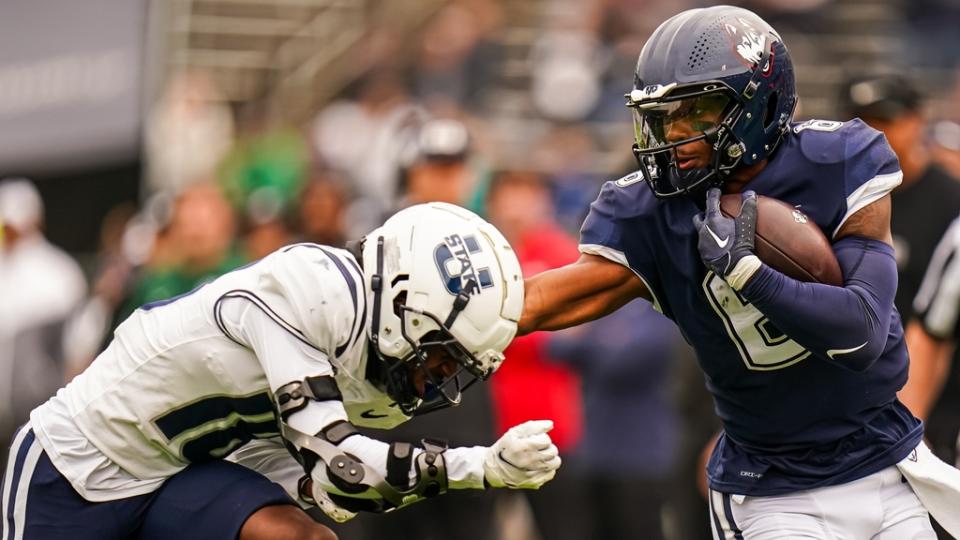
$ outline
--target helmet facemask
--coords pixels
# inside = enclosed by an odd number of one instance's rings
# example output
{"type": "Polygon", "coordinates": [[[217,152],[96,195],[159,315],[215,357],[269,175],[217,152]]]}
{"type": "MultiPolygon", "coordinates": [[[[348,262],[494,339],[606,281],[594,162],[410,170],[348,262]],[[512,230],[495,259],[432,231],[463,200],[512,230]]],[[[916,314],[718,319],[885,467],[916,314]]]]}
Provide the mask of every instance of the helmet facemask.
{"type": "Polygon", "coordinates": [[[782,42],[776,41],[759,53],[759,57],[745,74],[740,75],[735,89],[726,80],[714,79],[696,83],[641,86],[639,77],[635,90],[625,96],[634,118],[635,140],[633,151],[645,180],[657,197],[668,198],[685,195],[699,200],[709,187],[719,186],[741,165],[754,163],[772,154],[786,128],[796,100],[786,103],[790,113],[777,115],[778,90],[768,91],[769,82],[764,80],[774,75],[774,47],[783,48],[782,42]],[[692,166],[681,167],[699,152],[689,146],[697,143],[706,144],[711,150],[710,157],[692,166]],[[773,143],[759,142],[763,149],[758,148],[758,134],[773,143]]]}
{"type": "Polygon", "coordinates": [[[434,314],[411,308],[403,304],[404,297],[400,297],[394,305],[402,322],[400,330],[404,340],[410,345],[411,351],[406,357],[399,359],[378,354],[386,366],[386,392],[393,398],[404,413],[410,415],[419,415],[459,404],[464,391],[480,380],[485,380],[492,372],[483,372],[480,367],[482,363],[460,343],[434,314]],[[429,331],[418,339],[412,336],[412,330],[424,317],[438,329],[429,331]],[[442,364],[453,366],[452,371],[445,373],[442,364]]]}
{"type": "Polygon", "coordinates": [[[384,238],[378,236],[376,249],[377,271],[372,276],[373,308],[371,324],[370,353],[378,362],[368,361],[367,378],[392,398],[407,416],[420,415],[459,404],[463,393],[478,381],[487,379],[502,359],[502,353],[492,364],[490,358],[485,362],[469,351],[453,334],[450,329],[470,302],[475,285],[469,281],[455,297],[452,308],[442,321],[437,314],[409,306],[404,282],[411,278],[407,275],[397,275],[389,285],[393,299],[390,303],[401,338],[406,345],[400,355],[385,354],[380,345],[381,332],[386,331],[381,322],[381,308],[384,304],[384,238]]]}
{"type": "Polygon", "coordinates": [[[659,197],[667,198],[698,193],[720,183],[740,161],[739,145],[731,136],[730,127],[739,115],[740,108],[731,90],[721,83],[714,82],[690,87],[676,88],[662,96],[652,99],[631,99],[640,96],[635,92],[628,96],[630,100],[627,105],[633,113],[635,134],[634,154],[647,183],[659,197]],[[709,156],[702,153],[707,147],[710,151],[709,156]]]}

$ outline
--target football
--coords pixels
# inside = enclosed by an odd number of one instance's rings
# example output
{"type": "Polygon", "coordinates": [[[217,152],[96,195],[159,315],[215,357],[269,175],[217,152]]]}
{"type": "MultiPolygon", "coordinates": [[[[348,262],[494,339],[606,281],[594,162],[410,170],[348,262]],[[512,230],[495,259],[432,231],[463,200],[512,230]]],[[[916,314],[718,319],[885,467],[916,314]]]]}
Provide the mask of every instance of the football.
{"type": "MultiPolygon", "coordinates": [[[[780,200],[760,195],[758,199],[755,252],[762,262],[794,279],[806,282],[815,282],[842,287],[842,273],[829,241],[817,225],[798,209],[780,200]]],[[[720,207],[723,214],[729,217],[736,217],[740,213],[741,194],[729,194],[721,197],[720,207]]]]}

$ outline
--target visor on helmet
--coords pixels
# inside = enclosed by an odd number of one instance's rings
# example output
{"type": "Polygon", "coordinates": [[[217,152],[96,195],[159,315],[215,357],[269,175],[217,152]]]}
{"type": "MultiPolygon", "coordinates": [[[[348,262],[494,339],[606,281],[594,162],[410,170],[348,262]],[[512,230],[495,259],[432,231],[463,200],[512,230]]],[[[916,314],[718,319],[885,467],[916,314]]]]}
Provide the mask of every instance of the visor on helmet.
{"type": "Polygon", "coordinates": [[[726,149],[731,140],[729,125],[739,114],[738,102],[727,85],[711,82],[697,87],[673,87],[663,95],[646,97],[640,89],[626,95],[629,99],[627,105],[633,114],[635,133],[634,153],[646,182],[657,196],[663,198],[685,195],[699,197],[706,188],[720,180],[722,173],[730,170],[739,161],[726,149]],[[685,151],[679,147],[701,142],[710,146],[708,155],[704,153],[704,148],[691,148],[685,151]],[[681,166],[680,158],[693,161],[692,165],[681,166]]]}
{"type": "Polygon", "coordinates": [[[718,91],[679,99],[635,104],[630,107],[633,114],[636,143],[639,151],[646,151],[678,146],[701,139],[718,129],[732,100],[726,92],[718,91]]]}

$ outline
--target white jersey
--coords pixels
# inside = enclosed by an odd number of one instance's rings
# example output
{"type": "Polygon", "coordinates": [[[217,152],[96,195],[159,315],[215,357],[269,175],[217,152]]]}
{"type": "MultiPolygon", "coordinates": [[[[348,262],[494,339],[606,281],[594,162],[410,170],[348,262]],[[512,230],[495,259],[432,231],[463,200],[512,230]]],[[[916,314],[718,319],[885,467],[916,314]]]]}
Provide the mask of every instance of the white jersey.
{"type": "Polygon", "coordinates": [[[31,425],[53,463],[86,500],[110,500],[150,492],[191,462],[222,458],[250,440],[278,437],[273,393],[279,386],[311,376],[334,375],[344,399],[339,413],[358,425],[388,428],[407,420],[391,399],[365,380],[368,318],[367,300],[362,274],[354,258],[346,251],[310,244],[299,244],[284,248],[247,267],[232,272],[186,295],[144,306],[119,326],[109,346],[88,369],[31,414],[31,425]]]}

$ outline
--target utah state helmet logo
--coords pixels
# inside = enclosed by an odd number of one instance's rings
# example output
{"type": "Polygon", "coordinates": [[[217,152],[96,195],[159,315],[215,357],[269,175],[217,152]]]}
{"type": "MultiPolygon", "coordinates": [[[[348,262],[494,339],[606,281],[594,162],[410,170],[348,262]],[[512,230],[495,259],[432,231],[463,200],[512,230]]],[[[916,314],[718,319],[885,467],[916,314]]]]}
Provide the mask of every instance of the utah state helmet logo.
{"type": "Polygon", "coordinates": [[[434,251],[434,259],[446,289],[451,295],[456,295],[465,289],[468,295],[478,294],[481,288],[493,287],[492,275],[489,268],[476,268],[471,258],[471,254],[481,253],[482,249],[475,236],[467,235],[462,237],[458,234],[453,234],[444,238],[444,243],[437,245],[434,251]]]}

